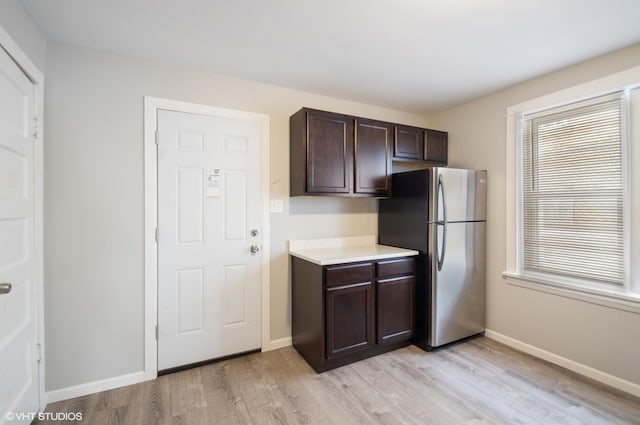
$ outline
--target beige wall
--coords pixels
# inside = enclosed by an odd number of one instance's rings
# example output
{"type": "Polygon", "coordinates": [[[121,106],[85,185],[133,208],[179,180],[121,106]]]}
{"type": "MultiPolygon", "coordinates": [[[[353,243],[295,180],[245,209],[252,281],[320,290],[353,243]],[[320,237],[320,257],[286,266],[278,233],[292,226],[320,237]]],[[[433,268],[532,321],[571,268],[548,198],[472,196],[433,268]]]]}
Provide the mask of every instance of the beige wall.
{"type": "Polygon", "coordinates": [[[271,197],[285,200],[285,214],[271,214],[271,340],[290,336],[290,291],[286,240],[373,234],[377,234],[376,201],[372,199],[288,198],[289,116],[303,106],[307,106],[414,125],[426,125],[425,118],[405,113],[252,82],[229,78],[98,51],[52,43],[48,45],[45,119],[45,261],[47,356],[47,391],[141,371],[143,364],[143,95],[159,97],[269,114],[271,130],[271,197]]]}
{"type": "Polygon", "coordinates": [[[488,328],[502,334],[640,385],[640,368],[638,362],[640,351],[640,315],[508,285],[500,275],[506,268],[506,129],[506,108],[515,104],[636,66],[640,65],[640,44],[631,47],[530,81],[482,98],[430,117],[432,125],[449,131],[450,165],[487,169],[489,174],[487,267],[488,283],[488,328]]]}
{"type": "Polygon", "coordinates": [[[46,53],[46,47],[47,43],[46,39],[37,26],[31,19],[20,2],[17,0],[2,0],[0,3],[0,27],[4,29],[12,38],[40,71],[44,73],[45,69],[46,53]]]}

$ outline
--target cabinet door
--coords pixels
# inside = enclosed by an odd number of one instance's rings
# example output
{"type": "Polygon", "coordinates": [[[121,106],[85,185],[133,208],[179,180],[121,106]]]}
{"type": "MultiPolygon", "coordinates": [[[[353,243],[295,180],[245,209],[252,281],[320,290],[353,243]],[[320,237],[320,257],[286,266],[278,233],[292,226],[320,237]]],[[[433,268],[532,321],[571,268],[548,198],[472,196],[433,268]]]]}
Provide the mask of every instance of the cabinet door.
{"type": "Polygon", "coordinates": [[[391,192],[390,184],[391,178],[391,145],[393,138],[393,124],[363,119],[356,119],[355,154],[355,183],[354,192],[379,196],[390,196],[391,192]]]}
{"type": "Polygon", "coordinates": [[[448,160],[448,133],[434,130],[425,130],[424,153],[424,160],[430,162],[446,165],[448,160]]]}
{"type": "Polygon", "coordinates": [[[326,354],[329,359],[338,357],[372,347],[375,343],[374,318],[374,298],[373,285],[370,281],[346,286],[327,288],[325,293],[326,319],[326,354]]]}
{"type": "Polygon", "coordinates": [[[306,177],[307,185],[305,190],[309,193],[348,193],[352,192],[353,170],[352,161],[353,153],[354,121],[352,117],[320,111],[308,111],[307,122],[307,158],[306,177]]]}
{"type": "Polygon", "coordinates": [[[414,328],[414,306],[415,280],[414,276],[405,276],[387,279],[381,279],[377,281],[377,332],[378,336],[377,340],[378,344],[389,344],[409,339],[413,336],[414,328]]]}
{"type": "Polygon", "coordinates": [[[422,161],[424,153],[424,131],[419,128],[396,125],[395,130],[394,151],[393,155],[394,159],[407,160],[422,161]]]}

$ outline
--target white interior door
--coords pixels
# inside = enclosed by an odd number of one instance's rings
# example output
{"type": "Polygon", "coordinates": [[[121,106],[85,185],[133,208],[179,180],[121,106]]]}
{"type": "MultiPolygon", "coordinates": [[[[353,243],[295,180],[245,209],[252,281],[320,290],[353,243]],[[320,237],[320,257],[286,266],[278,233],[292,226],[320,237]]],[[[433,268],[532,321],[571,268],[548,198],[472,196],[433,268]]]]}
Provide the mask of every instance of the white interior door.
{"type": "Polygon", "coordinates": [[[0,425],[12,417],[19,419],[21,414],[39,412],[39,380],[37,351],[38,333],[38,299],[36,275],[34,219],[35,213],[34,172],[34,140],[32,136],[34,109],[34,85],[1,47],[0,50],[0,425]]]}
{"type": "Polygon", "coordinates": [[[252,245],[259,249],[262,243],[260,174],[261,126],[256,121],[160,110],[158,116],[158,369],[163,370],[260,348],[261,334],[260,312],[261,266],[260,252],[252,253],[252,245]]]}

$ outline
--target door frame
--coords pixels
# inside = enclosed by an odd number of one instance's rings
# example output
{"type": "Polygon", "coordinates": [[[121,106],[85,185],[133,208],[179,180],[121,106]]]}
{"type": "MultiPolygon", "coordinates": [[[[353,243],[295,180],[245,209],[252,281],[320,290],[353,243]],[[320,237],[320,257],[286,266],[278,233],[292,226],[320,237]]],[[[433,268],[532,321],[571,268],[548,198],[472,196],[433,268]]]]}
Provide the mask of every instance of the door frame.
{"type": "Polygon", "coordinates": [[[269,205],[270,199],[269,160],[270,156],[269,123],[269,116],[265,114],[248,112],[154,97],[144,96],[144,196],[145,200],[144,227],[144,255],[145,259],[144,282],[145,311],[144,316],[144,373],[147,380],[156,378],[158,369],[158,344],[156,330],[158,319],[158,247],[156,239],[156,230],[158,223],[158,205],[157,201],[158,185],[158,172],[156,134],[158,126],[157,112],[162,110],[249,120],[259,123],[261,127],[261,187],[262,221],[261,302],[261,350],[268,351],[270,343],[270,213],[269,205]]]}
{"type": "Polygon", "coordinates": [[[44,75],[6,31],[0,25],[0,49],[4,49],[8,54],[31,81],[34,86],[34,104],[35,124],[32,128],[36,131],[35,135],[33,164],[34,168],[33,182],[34,186],[34,220],[33,225],[34,235],[34,253],[35,271],[33,281],[36,290],[37,306],[36,318],[37,324],[37,343],[39,347],[38,377],[39,397],[39,405],[41,412],[47,405],[47,395],[45,391],[45,342],[44,307],[44,262],[43,221],[44,217],[43,208],[44,199],[43,194],[43,153],[44,133],[43,129],[44,95],[44,75]]]}

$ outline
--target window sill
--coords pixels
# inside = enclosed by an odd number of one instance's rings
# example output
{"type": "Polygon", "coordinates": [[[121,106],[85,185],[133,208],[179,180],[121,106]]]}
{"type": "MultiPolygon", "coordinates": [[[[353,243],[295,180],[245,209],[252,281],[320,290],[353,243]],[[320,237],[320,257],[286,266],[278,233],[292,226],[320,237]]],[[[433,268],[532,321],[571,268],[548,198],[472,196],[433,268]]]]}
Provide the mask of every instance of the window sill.
{"type": "Polygon", "coordinates": [[[558,282],[544,277],[525,275],[517,273],[504,271],[502,277],[506,280],[508,284],[524,288],[547,293],[594,304],[629,312],[640,314],[640,294],[595,288],[587,288],[568,283],[558,282]]]}

